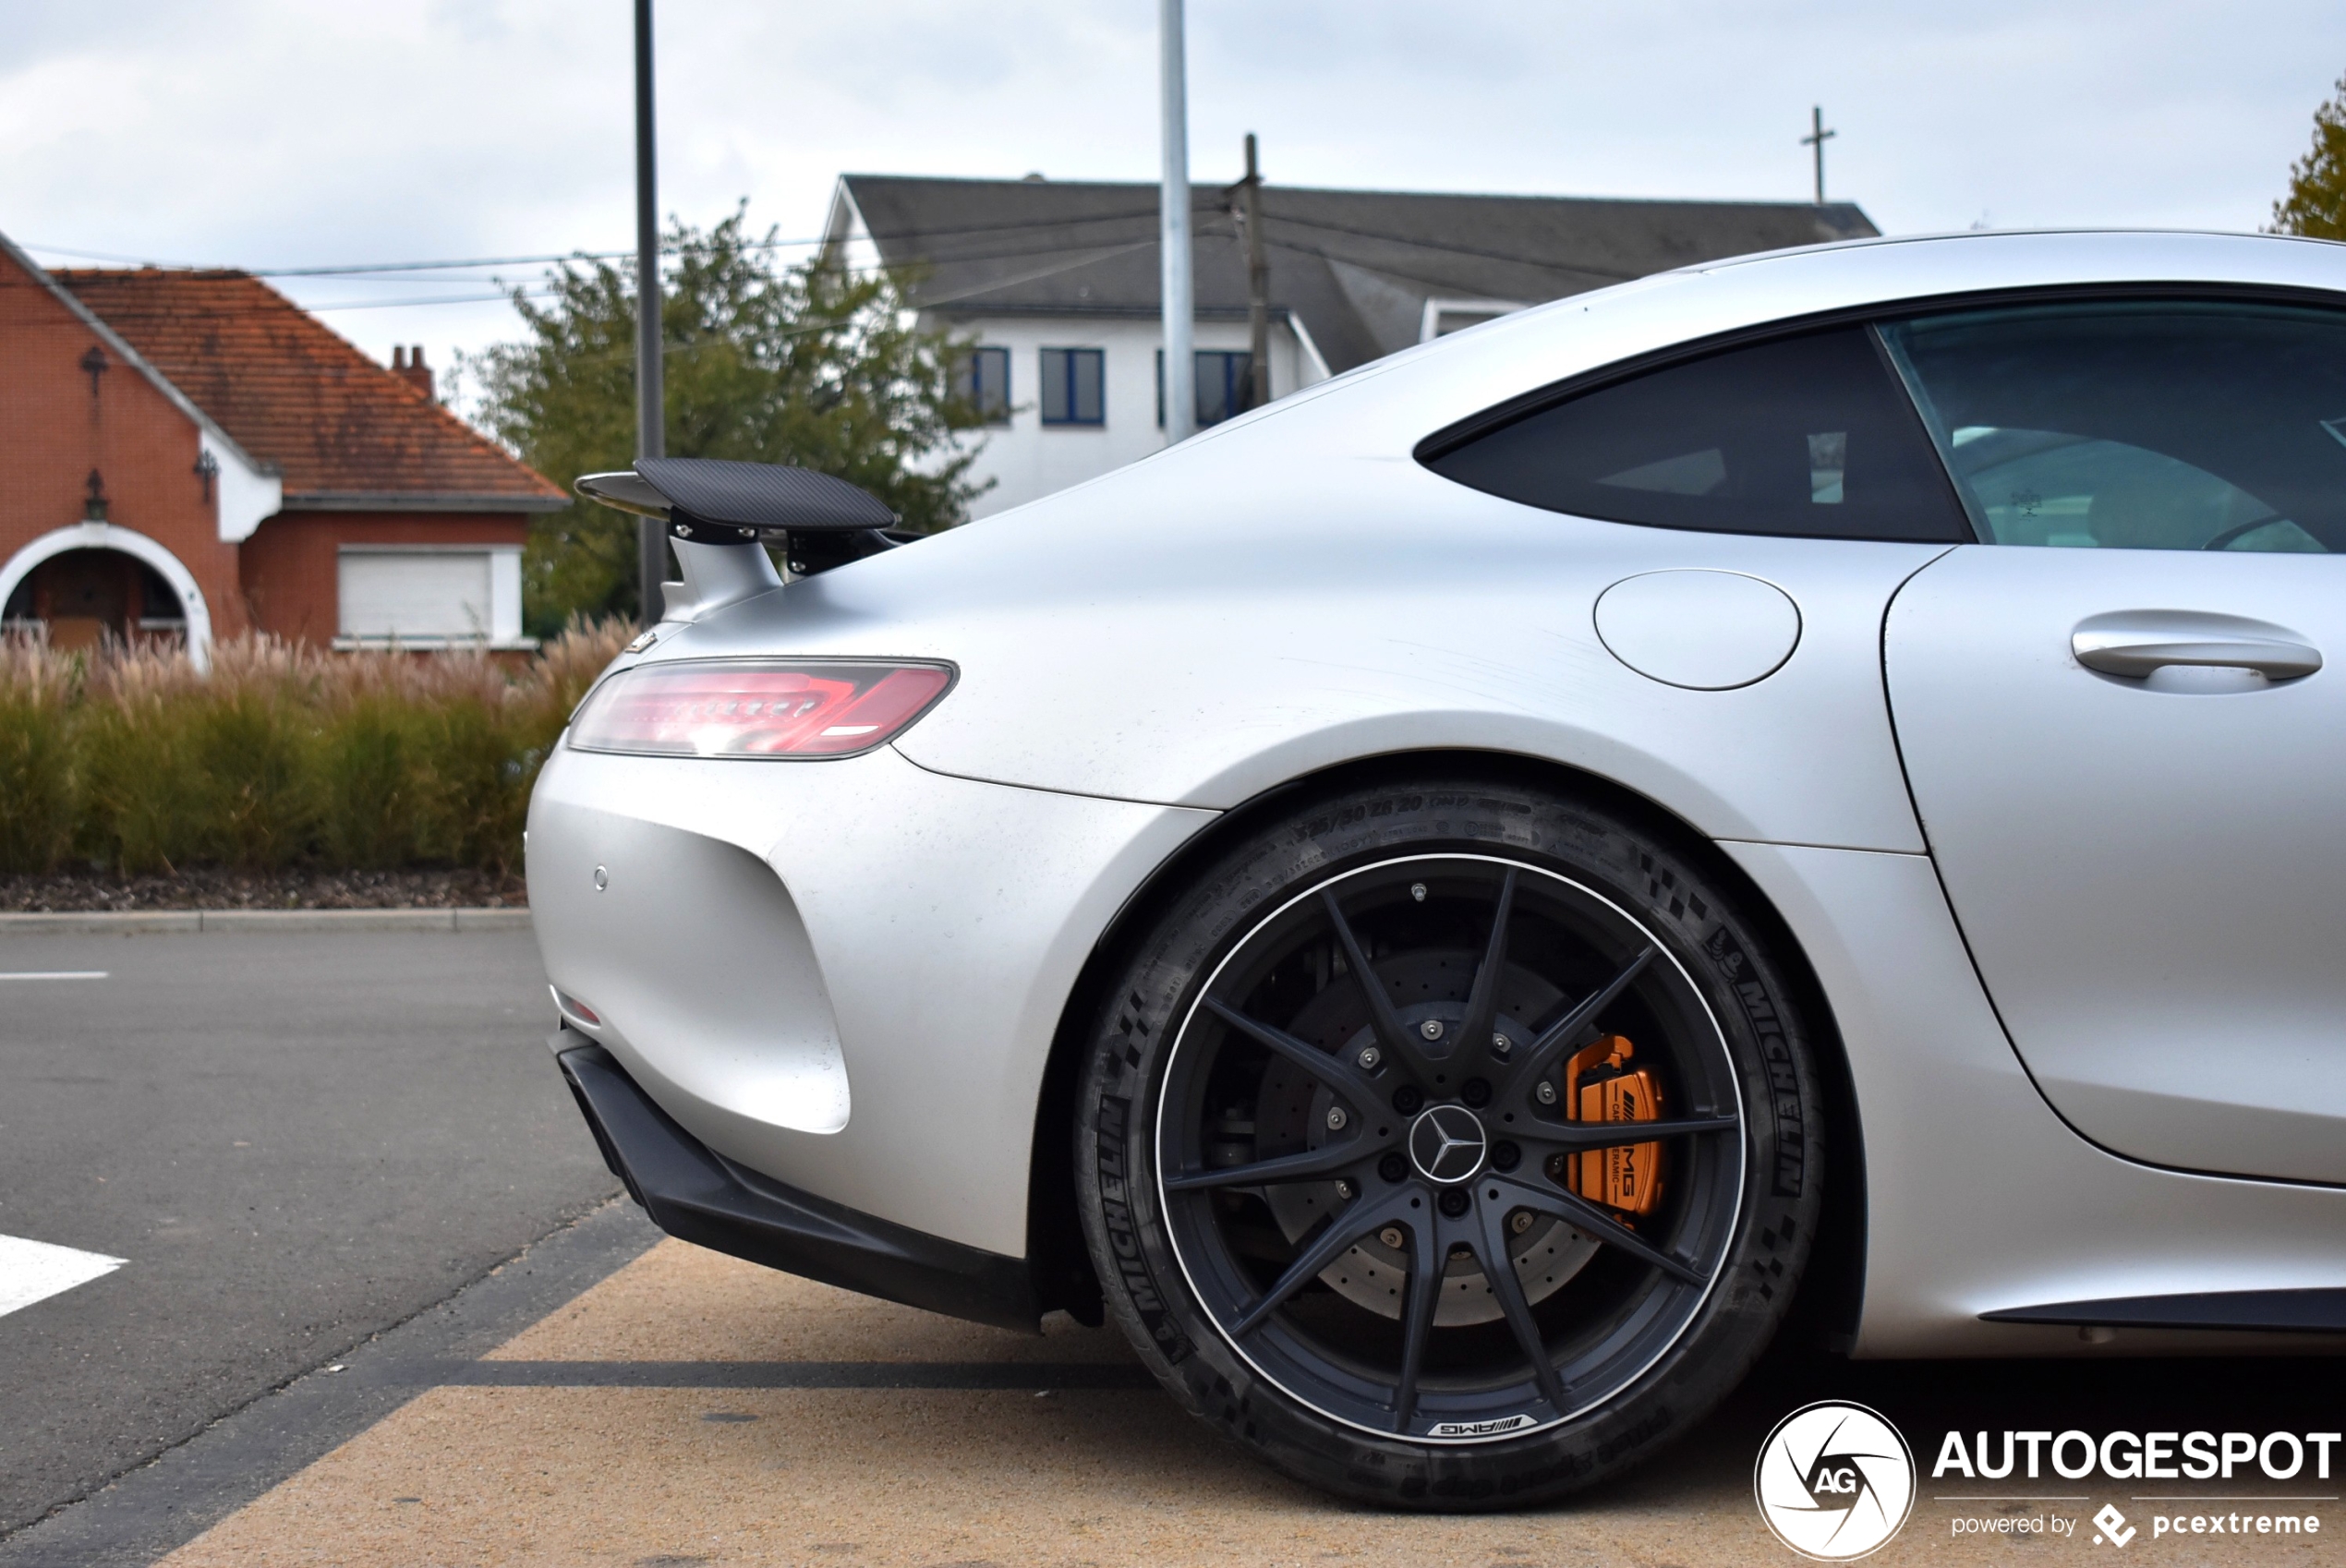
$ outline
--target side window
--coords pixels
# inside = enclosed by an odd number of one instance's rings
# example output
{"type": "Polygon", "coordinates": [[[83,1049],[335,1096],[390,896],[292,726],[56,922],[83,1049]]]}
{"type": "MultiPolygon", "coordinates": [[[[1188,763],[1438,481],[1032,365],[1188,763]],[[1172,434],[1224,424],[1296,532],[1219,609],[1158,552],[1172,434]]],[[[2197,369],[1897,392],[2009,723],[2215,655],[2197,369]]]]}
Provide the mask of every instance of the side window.
{"type": "Polygon", "coordinates": [[[2095,302],[1927,317],[1884,329],[1884,337],[1912,385],[1983,541],[2028,546],[2319,553],[2346,549],[2346,315],[2279,306],[2212,302],[2095,302]]]}
{"type": "Polygon", "coordinates": [[[1040,351],[1040,419],[1045,426],[1099,426],[1104,424],[1104,350],[1079,348],[1045,348],[1040,351]]]}
{"type": "Polygon", "coordinates": [[[1865,328],[1846,327],[1734,348],[1597,388],[1425,458],[1434,471],[1470,487],[1548,510],[1617,522],[1729,533],[1929,541],[1965,540],[1970,534],[1913,407],[1865,328]]]}

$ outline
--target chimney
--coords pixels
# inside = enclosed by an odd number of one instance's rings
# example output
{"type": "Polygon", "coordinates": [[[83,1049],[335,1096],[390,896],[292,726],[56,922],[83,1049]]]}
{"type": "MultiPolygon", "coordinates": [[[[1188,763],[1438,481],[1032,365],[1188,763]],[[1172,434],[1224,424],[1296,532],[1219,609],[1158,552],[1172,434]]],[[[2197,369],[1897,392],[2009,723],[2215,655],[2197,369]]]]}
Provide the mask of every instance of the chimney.
{"type": "Polygon", "coordinates": [[[392,369],[429,401],[434,399],[434,379],[432,370],[427,364],[423,345],[417,344],[410,350],[402,346],[394,346],[392,369]]]}

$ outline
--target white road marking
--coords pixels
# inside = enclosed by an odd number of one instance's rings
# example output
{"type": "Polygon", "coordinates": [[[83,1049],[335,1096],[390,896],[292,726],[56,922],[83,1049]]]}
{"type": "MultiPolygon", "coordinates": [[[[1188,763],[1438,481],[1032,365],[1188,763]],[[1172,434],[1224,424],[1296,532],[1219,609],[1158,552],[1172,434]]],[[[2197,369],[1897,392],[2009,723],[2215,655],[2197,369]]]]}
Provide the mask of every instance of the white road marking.
{"type": "Polygon", "coordinates": [[[103,1276],[126,1264],[125,1260],[19,1237],[0,1236],[0,1317],[103,1276]]]}
{"type": "Polygon", "coordinates": [[[0,981],[18,980],[38,981],[61,980],[100,980],[108,978],[109,971],[0,971],[0,981]]]}

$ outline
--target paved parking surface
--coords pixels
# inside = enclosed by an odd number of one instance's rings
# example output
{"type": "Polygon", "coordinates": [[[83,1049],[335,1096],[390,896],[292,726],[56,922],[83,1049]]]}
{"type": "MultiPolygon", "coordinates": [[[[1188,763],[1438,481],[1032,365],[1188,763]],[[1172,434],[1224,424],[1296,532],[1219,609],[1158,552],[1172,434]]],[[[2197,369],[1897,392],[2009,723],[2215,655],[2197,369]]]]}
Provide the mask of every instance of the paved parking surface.
{"type": "MultiPolygon", "coordinates": [[[[1337,1504],[1280,1479],[1189,1420],[1149,1385],[1115,1333],[1055,1321],[1040,1339],[986,1329],[865,1299],[666,1240],[579,1297],[165,1559],[169,1568],[292,1564],[840,1564],[843,1565],[1101,1564],[1793,1564],[1760,1526],[1748,1489],[1757,1445],[1778,1417],[1813,1397],[1860,1397],[1891,1414],[1915,1441],[1963,1421],[2109,1425],[2151,1410],[2189,1424],[2329,1418],[2341,1383],[2331,1362],[2023,1364],[1869,1367],[1783,1357],[1688,1442],[1604,1493],[1546,1510],[1484,1517],[1397,1516],[1337,1504]]],[[[2089,1514],[2107,1496],[2142,1513],[2121,1485],[2085,1503],[1942,1502],[1935,1493],[2001,1490],[1926,1481],[1911,1524],[1875,1561],[1979,1562],[2097,1553],[2090,1526],[2070,1542],[1957,1539],[1955,1518],[2089,1514]]],[[[2164,1543],[2169,1562],[2334,1562],[2339,1542],[2325,1540],[2164,1543]]],[[[2294,1505],[2327,1514],[2346,1529],[2334,1503],[2294,1505]]]]}
{"type": "MultiPolygon", "coordinates": [[[[1780,1352],[1732,1402],[1662,1458],[1602,1492],[1543,1510],[1481,1517],[1402,1516],[1350,1508],[1283,1481],[1186,1417],[1154,1388],[1116,1335],[1055,1320],[1042,1337],[1006,1333],[852,1296],[659,1238],[632,1203],[599,1201],[612,1186],[542,1051],[543,1005],[527,934],[339,934],[9,940],[0,972],[105,971],[107,982],[0,982],[0,1232],[127,1261],[0,1319],[0,1492],[21,1519],[165,1449],[89,1499],[0,1540],[0,1565],[495,1564],[1252,1565],[1793,1564],[1760,1526],[1749,1487],[1758,1445],[1779,1417],[1819,1397],[1862,1400],[1897,1422],[1926,1465],[1948,1429],[2335,1430],[2346,1417],[2346,1363],[2315,1358],[1882,1365],[1780,1352]]],[[[2106,1501],[2144,1518],[2141,1484],[1934,1485],[1926,1473],[1913,1520],[1873,1562],[2103,1560],[2089,1517],[2106,1501]],[[2076,1522],[2069,1538],[1959,1536],[1959,1520],[2076,1522]]],[[[2343,1485],[2170,1485],[2212,1510],[2285,1505],[2322,1516],[2324,1537],[2292,1540],[2134,1538],[2122,1560],[2290,1564],[2338,1560],[2343,1485]]]]}
{"type": "Polygon", "coordinates": [[[615,1189],[542,1046],[550,1015],[532,936],[514,933],[337,932],[113,936],[11,934],[0,942],[0,974],[104,977],[0,980],[0,1234],[125,1260],[118,1269],[0,1317],[0,1534],[200,1430],[215,1418],[454,1291],[615,1189]]]}

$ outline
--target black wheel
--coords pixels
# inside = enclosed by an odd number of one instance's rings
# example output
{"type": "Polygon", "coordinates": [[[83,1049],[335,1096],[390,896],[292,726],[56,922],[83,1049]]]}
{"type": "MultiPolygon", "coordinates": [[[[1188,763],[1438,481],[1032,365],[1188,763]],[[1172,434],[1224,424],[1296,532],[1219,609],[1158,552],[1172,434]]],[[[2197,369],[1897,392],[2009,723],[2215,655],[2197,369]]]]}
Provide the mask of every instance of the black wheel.
{"type": "Polygon", "coordinates": [[[1789,1305],[1818,1213],[1822,1133],[1807,1043],[1776,970],[1729,899],[1665,842],[1588,805],[1513,785],[1440,783],[1363,789],[1264,825],[1174,899],[1140,939],[1093,1040],[1077,1113],[1079,1199],[1109,1306],[1158,1375],[1188,1406],[1300,1479],[1361,1500],[1438,1508],[1527,1503],[1591,1483],[1640,1459],[1705,1413],[1740,1380],[1789,1305]]]}

